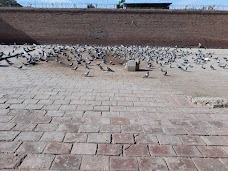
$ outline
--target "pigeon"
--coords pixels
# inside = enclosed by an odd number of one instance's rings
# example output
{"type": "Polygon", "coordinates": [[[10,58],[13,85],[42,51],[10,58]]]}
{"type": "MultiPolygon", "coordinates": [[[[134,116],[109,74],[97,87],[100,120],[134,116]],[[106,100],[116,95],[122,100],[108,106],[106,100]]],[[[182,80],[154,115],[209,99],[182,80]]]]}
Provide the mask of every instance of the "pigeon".
{"type": "Polygon", "coordinates": [[[86,71],[88,72],[84,73],[84,76],[87,77],[88,76],[90,71],[86,71]]]}
{"type": "Polygon", "coordinates": [[[144,78],[148,78],[149,76],[149,71],[147,71],[147,73],[142,77],[144,78]]]}
{"type": "Polygon", "coordinates": [[[107,71],[110,72],[114,72],[112,69],[107,66],[107,71]]]}
{"type": "Polygon", "coordinates": [[[22,69],[23,67],[23,65],[21,65],[16,67],[19,69],[22,69]]]}
{"type": "Polygon", "coordinates": [[[210,67],[213,71],[214,70],[216,69],[212,66],[214,65],[210,65],[210,67]]]}
{"type": "Polygon", "coordinates": [[[104,69],[100,64],[99,66],[100,70],[104,71],[104,69]]]}
{"type": "Polygon", "coordinates": [[[69,64],[70,67],[74,66],[73,65],[73,62],[69,64]]]}
{"type": "Polygon", "coordinates": [[[74,67],[70,70],[75,70],[75,72],[78,68],[78,66],[74,67]]]}

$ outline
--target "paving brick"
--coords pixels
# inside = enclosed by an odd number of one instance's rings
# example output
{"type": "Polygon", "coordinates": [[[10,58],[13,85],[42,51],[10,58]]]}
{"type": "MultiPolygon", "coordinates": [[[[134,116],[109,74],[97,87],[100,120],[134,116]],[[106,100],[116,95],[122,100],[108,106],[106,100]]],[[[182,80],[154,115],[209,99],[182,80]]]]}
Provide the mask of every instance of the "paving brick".
{"type": "Polygon", "coordinates": [[[109,170],[109,157],[107,156],[83,156],[81,165],[80,169],[83,170],[109,170]]]}
{"type": "Polygon", "coordinates": [[[6,123],[10,121],[14,116],[1,116],[0,119],[0,123],[6,123]]]}
{"type": "Polygon", "coordinates": [[[122,154],[122,145],[114,144],[98,144],[98,148],[97,153],[99,155],[114,156],[118,156],[122,154]]]}
{"type": "Polygon", "coordinates": [[[110,111],[110,107],[108,106],[94,106],[94,109],[92,110],[96,111],[100,112],[99,111],[103,112],[107,112],[110,111]]]}
{"type": "Polygon", "coordinates": [[[108,118],[113,117],[119,117],[120,116],[119,112],[102,112],[102,117],[110,117],[108,118]]]}
{"type": "Polygon", "coordinates": [[[23,105],[19,104],[10,105],[8,104],[0,104],[0,109],[6,109],[10,106],[11,109],[14,109],[14,107],[19,106],[21,106],[19,108],[22,106],[23,106],[22,109],[24,106],[23,105]]]}
{"type": "Polygon", "coordinates": [[[172,157],[176,156],[176,154],[173,149],[172,146],[168,145],[149,145],[149,149],[151,156],[161,156],[168,157],[172,157]]]}
{"type": "Polygon", "coordinates": [[[86,101],[85,104],[88,105],[101,106],[102,102],[100,101],[86,101]]]}
{"type": "Polygon", "coordinates": [[[183,135],[185,136],[179,136],[179,137],[185,146],[186,145],[206,145],[202,138],[199,136],[189,136],[185,135],[187,136],[183,135]]]}
{"type": "Polygon", "coordinates": [[[0,153],[4,153],[2,152],[9,153],[14,153],[19,146],[20,146],[21,142],[0,142],[0,153]]]}
{"type": "Polygon", "coordinates": [[[55,169],[68,170],[79,170],[79,169],[81,162],[81,158],[83,157],[71,155],[59,155],[61,156],[56,156],[56,157],[52,165],[51,169],[55,169]]]}
{"type": "Polygon", "coordinates": [[[99,126],[97,125],[80,125],[79,130],[78,132],[91,133],[95,133],[99,132],[99,126]]]}
{"type": "Polygon", "coordinates": [[[143,128],[146,133],[155,134],[164,134],[164,132],[162,128],[160,127],[153,126],[149,125],[144,125],[143,128]]]}
{"type": "Polygon", "coordinates": [[[92,111],[93,109],[93,105],[78,105],[77,108],[78,111],[92,111]]]}
{"type": "Polygon", "coordinates": [[[50,168],[55,156],[54,155],[38,154],[29,154],[23,161],[19,168],[22,169],[48,169],[50,168]]]}
{"type": "Polygon", "coordinates": [[[0,98],[0,104],[4,104],[7,100],[7,99],[0,98]]]}
{"type": "Polygon", "coordinates": [[[102,105],[105,106],[117,106],[117,102],[115,101],[102,101],[102,105]]]}
{"type": "Polygon", "coordinates": [[[121,129],[119,125],[101,125],[100,128],[100,132],[109,133],[109,132],[112,133],[117,133],[121,132],[121,129]]]}
{"type": "Polygon", "coordinates": [[[43,105],[39,104],[28,104],[22,109],[35,110],[41,110],[43,107],[43,105]]]}
{"type": "Polygon", "coordinates": [[[58,126],[58,124],[38,124],[34,130],[35,131],[42,132],[43,131],[47,132],[51,132],[56,130],[58,126]]]}
{"type": "Polygon", "coordinates": [[[18,131],[30,131],[34,130],[34,129],[37,125],[38,124],[33,124],[29,123],[31,124],[25,124],[19,123],[11,130],[18,131]]]}
{"type": "Polygon", "coordinates": [[[86,101],[84,100],[71,100],[70,103],[72,105],[82,105],[86,103],[86,101]]]}
{"type": "Polygon", "coordinates": [[[197,169],[191,159],[185,158],[167,158],[165,159],[167,164],[170,171],[197,171],[197,169]]]}
{"type": "Polygon", "coordinates": [[[61,105],[65,105],[70,104],[71,101],[69,100],[54,100],[53,104],[61,105]]]}
{"type": "Polygon", "coordinates": [[[76,110],[77,106],[75,105],[61,105],[61,108],[60,106],[59,110],[66,111],[72,111],[76,110]]]}
{"type": "Polygon", "coordinates": [[[0,167],[1,171],[3,169],[13,169],[17,167],[25,157],[25,155],[24,154],[18,155],[17,156],[13,154],[10,154],[0,153],[0,167]]]}
{"type": "Polygon", "coordinates": [[[30,111],[26,110],[15,110],[13,109],[9,111],[7,115],[17,116],[18,115],[25,115],[30,111]]]}
{"type": "Polygon", "coordinates": [[[125,111],[128,109],[124,106],[110,106],[110,111],[112,112],[116,112],[125,111]]]}
{"type": "Polygon", "coordinates": [[[64,117],[72,117],[73,118],[78,117],[82,117],[84,112],[82,111],[65,111],[64,117]]]}
{"type": "Polygon", "coordinates": [[[226,124],[224,122],[220,121],[207,121],[210,126],[213,127],[221,128],[226,127],[226,124]]]}
{"type": "Polygon", "coordinates": [[[124,145],[123,151],[124,155],[124,156],[129,157],[144,156],[150,156],[149,152],[148,147],[147,145],[138,145],[135,144],[131,145],[124,145]]]}
{"type": "Polygon", "coordinates": [[[73,146],[73,148],[71,152],[71,154],[75,154],[79,155],[86,154],[95,155],[97,148],[97,144],[83,143],[75,143],[73,146]]]}
{"type": "Polygon", "coordinates": [[[30,114],[26,114],[24,115],[18,115],[14,117],[11,121],[11,122],[19,124],[17,123],[26,124],[27,124],[31,122],[31,121],[34,117],[35,116],[30,114]]]}
{"type": "Polygon", "coordinates": [[[86,111],[83,115],[83,117],[101,117],[101,112],[90,111],[86,111]]]}
{"type": "Polygon", "coordinates": [[[208,122],[206,121],[201,121],[197,119],[196,121],[194,120],[188,121],[190,124],[191,125],[194,127],[202,128],[206,128],[210,126],[208,122]]]}
{"type": "Polygon", "coordinates": [[[129,125],[130,124],[129,119],[125,118],[111,118],[111,124],[114,125],[129,125]]]}
{"type": "Polygon", "coordinates": [[[40,101],[36,104],[49,105],[53,104],[54,100],[47,99],[49,100],[45,99],[47,100],[38,100],[40,101]]]}
{"type": "Polygon", "coordinates": [[[203,157],[215,158],[219,158],[228,157],[228,154],[222,150],[219,146],[199,146],[196,148],[198,148],[201,153],[202,153],[203,157]]]}
{"type": "MultiPolygon", "coordinates": [[[[86,121],[87,121],[86,118],[80,117],[76,117],[72,118],[72,123],[80,125],[83,124],[87,124],[86,121]]],[[[96,125],[98,124],[97,122],[96,125]]],[[[93,122],[92,121],[92,123],[93,123],[93,122]]],[[[91,123],[90,122],[90,124],[91,124],[91,123]]]]}
{"type": "Polygon", "coordinates": [[[153,170],[153,171],[157,170],[162,171],[168,171],[168,169],[166,165],[166,164],[162,158],[148,157],[139,157],[138,160],[139,167],[140,171],[142,170],[143,171],[153,170]]]}
{"type": "Polygon", "coordinates": [[[173,146],[174,149],[177,155],[177,156],[184,157],[202,157],[202,156],[201,154],[195,146],[190,146],[180,145],[178,146],[173,146]]]}
{"type": "Polygon", "coordinates": [[[204,129],[196,127],[191,127],[193,128],[190,127],[188,128],[184,128],[188,135],[204,135],[202,136],[207,135],[209,134],[204,130],[204,129]]]}
{"type": "MultiPolygon", "coordinates": [[[[0,112],[0,116],[3,116],[8,114],[10,110],[8,109],[1,109],[0,112]]],[[[0,100],[1,100],[1,99],[0,98],[0,100]]]]}
{"type": "Polygon", "coordinates": [[[165,133],[165,134],[176,135],[186,135],[187,134],[185,130],[184,129],[180,127],[181,128],[167,127],[165,128],[163,128],[163,129],[165,133]]]}
{"type": "Polygon", "coordinates": [[[16,124],[14,123],[0,123],[0,131],[8,131],[12,129],[14,127],[15,127],[16,124]]]}
{"type": "Polygon", "coordinates": [[[65,135],[63,132],[45,132],[41,138],[40,141],[44,141],[48,142],[47,141],[53,142],[57,141],[55,142],[62,142],[65,135]]]}
{"type": "Polygon", "coordinates": [[[133,134],[118,133],[114,133],[113,135],[112,133],[112,142],[115,144],[134,144],[134,141],[133,134]]]}
{"type": "Polygon", "coordinates": [[[110,143],[111,141],[111,135],[108,133],[90,133],[88,134],[88,138],[87,142],[92,143],[110,143]]]}
{"type": "Polygon", "coordinates": [[[228,169],[228,158],[223,158],[219,160],[222,162],[228,169]]]}
{"type": "Polygon", "coordinates": [[[43,116],[36,116],[38,117],[34,117],[31,121],[31,123],[39,123],[37,124],[41,123],[45,124],[46,122],[46,124],[51,122],[52,118],[51,117],[43,116]]]}
{"type": "Polygon", "coordinates": [[[64,111],[56,110],[49,110],[46,115],[49,116],[62,117],[63,116],[65,112],[64,111]]]}
{"type": "Polygon", "coordinates": [[[72,144],[68,143],[63,143],[55,142],[51,142],[53,143],[48,143],[45,149],[44,148],[44,153],[49,154],[69,154],[71,150],[72,144]]]}
{"type": "Polygon", "coordinates": [[[208,135],[213,136],[224,136],[222,135],[227,136],[228,136],[228,128],[217,128],[213,127],[211,128],[207,128],[206,131],[208,134],[208,135]]]}
{"type": "Polygon", "coordinates": [[[43,134],[43,132],[22,132],[16,137],[15,141],[39,141],[39,140],[43,134]]]}
{"type": "Polygon", "coordinates": [[[71,123],[68,123],[64,124],[60,124],[57,129],[57,131],[68,132],[78,132],[79,128],[79,126],[80,125],[71,123]]]}
{"type": "Polygon", "coordinates": [[[35,99],[28,99],[24,100],[23,104],[37,104],[39,100],[35,99]]]}
{"type": "Polygon", "coordinates": [[[139,125],[122,125],[121,128],[122,132],[125,133],[139,133],[144,132],[143,126],[139,125]]]}
{"type": "Polygon", "coordinates": [[[34,99],[43,100],[49,99],[50,95],[36,95],[34,98],[34,99]]]}
{"type": "Polygon", "coordinates": [[[52,121],[51,122],[51,123],[56,124],[70,123],[72,120],[72,118],[66,117],[53,117],[52,121]]]}
{"type": "Polygon", "coordinates": [[[157,135],[157,137],[159,141],[160,144],[177,145],[181,145],[182,144],[178,136],[166,135],[157,135]]]}
{"type": "Polygon", "coordinates": [[[222,171],[227,171],[228,169],[225,165],[220,162],[219,159],[203,158],[194,158],[192,159],[199,171],[217,171],[215,170],[222,171]]]}
{"type": "Polygon", "coordinates": [[[134,134],[135,140],[135,142],[138,144],[158,144],[158,141],[155,135],[151,134],[136,134],[135,136],[134,134]]]}
{"type": "Polygon", "coordinates": [[[81,97],[80,100],[91,100],[89,101],[94,100],[95,100],[96,96],[89,95],[89,96],[84,95],[84,96],[81,97]]]}
{"type": "Polygon", "coordinates": [[[132,157],[111,157],[110,160],[110,164],[111,170],[123,170],[134,171],[138,171],[138,166],[137,159],[132,157]]]}
{"type": "Polygon", "coordinates": [[[45,110],[57,110],[62,106],[60,105],[53,104],[51,105],[43,105],[42,109],[45,110]]]}
{"type": "Polygon", "coordinates": [[[205,142],[207,145],[227,145],[228,147],[228,142],[223,139],[222,136],[201,136],[201,137],[205,142]]]}
{"type": "Polygon", "coordinates": [[[15,137],[17,137],[20,132],[16,131],[0,131],[0,141],[11,141],[15,139],[15,137]]]}
{"type": "Polygon", "coordinates": [[[177,119],[173,120],[175,119],[170,119],[170,122],[175,126],[191,126],[185,121],[184,121],[177,119]]]}
{"type": "Polygon", "coordinates": [[[224,150],[228,155],[228,146],[221,146],[222,150],[224,150]]]}
{"type": "Polygon", "coordinates": [[[46,145],[46,143],[42,142],[23,142],[17,151],[17,153],[29,154],[38,153],[36,154],[42,153],[46,145]]]}
{"type": "Polygon", "coordinates": [[[66,135],[64,139],[64,142],[72,142],[73,143],[74,142],[79,143],[83,143],[87,141],[87,134],[81,133],[66,133],[66,135]]]}
{"type": "Polygon", "coordinates": [[[50,99],[57,100],[63,100],[65,97],[65,95],[52,95],[48,98],[50,99]]]}

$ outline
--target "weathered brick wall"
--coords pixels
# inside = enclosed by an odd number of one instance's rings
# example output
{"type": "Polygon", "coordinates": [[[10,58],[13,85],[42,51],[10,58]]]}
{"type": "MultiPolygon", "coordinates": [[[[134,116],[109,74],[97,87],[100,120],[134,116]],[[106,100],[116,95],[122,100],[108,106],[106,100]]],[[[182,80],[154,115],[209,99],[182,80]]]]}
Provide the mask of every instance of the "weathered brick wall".
{"type": "Polygon", "coordinates": [[[0,9],[0,42],[8,43],[13,42],[23,43],[26,42],[46,43],[73,44],[132,44],[168,46],[173,46],[177,45],[182,46],[196,46],[199,42],[208,47],[219,47],[228,48],[228,11],[181,11],[159,10],[116,10],[88,9],[4,9],[0,9]]]}

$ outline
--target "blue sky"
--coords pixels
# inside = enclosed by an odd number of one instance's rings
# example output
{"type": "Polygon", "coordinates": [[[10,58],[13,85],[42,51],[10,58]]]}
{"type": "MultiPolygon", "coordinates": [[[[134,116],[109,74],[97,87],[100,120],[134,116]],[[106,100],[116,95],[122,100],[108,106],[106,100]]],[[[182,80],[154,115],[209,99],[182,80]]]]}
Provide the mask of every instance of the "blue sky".
{"type": "MultiPolygon", "coordinates": [[[[228,0],[124,0],[128,3],[133,2],[148,2],[146,3],[152,2],[150,3],[157,2],[170,2],[174,4],[172,5],[219,5],[228,6],[228,0]]],[[[23,5],[24,4],[33,3],[31,4],[38,3],[90,3],[107,4],[117,4],[118,2],[118,0],[16,0],[23,5]]]]}

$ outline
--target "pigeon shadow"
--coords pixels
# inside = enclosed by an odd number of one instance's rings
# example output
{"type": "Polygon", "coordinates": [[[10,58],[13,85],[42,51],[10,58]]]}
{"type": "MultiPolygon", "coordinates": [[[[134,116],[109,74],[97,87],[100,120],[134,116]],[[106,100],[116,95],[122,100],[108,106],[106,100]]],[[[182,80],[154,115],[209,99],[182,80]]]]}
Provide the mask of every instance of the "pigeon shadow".
{"type": "Polygon", "coordinates": [[[152,71],[152,69],[140,69],[135,72],[143,72],[148,71],[152,71]]]}
{"type": "Polygon", "coordinates": [[[34,44],[39,44],[36,40],[32,39],[32,38],[22,31],[13,27],[13,26],[8,23],[2,19],[0,17],[0,43],[3,44],[15,44],[13,43],[19,44],[23,44],[28,43],[26,44],[31,44],[36,43],[34,44]]]}
{"type": "Polygon", "coordinates": [[[9,65],[0,65],[0,67],[9,67],[9,65]]]}

